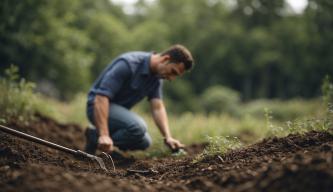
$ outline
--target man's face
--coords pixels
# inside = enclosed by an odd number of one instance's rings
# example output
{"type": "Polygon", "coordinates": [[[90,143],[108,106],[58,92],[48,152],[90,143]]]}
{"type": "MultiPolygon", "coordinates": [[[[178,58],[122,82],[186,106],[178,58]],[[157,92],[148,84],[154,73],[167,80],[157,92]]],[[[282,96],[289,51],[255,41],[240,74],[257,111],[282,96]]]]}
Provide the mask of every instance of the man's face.
{"type": "Polygon", "coordinates": [[[175,79],[176,77],[181,76],[185,73],[185,67],[183,63],[170,63],[169,61],[165,61],[159,65],[157,73],[160,78],[165,79],[171,81],[175,79]]]}

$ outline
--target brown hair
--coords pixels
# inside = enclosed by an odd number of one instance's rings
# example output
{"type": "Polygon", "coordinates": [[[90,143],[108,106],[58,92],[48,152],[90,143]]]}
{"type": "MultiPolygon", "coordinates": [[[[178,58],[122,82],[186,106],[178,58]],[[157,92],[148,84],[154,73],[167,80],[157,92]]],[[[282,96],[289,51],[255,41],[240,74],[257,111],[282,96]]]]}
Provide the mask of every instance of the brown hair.
{"type": "Polygon", "coordinates": [[[186,70],[191,70],[194,64],[194,63],[192,55],[188,49],[184,46],[179,44],[177,44],[170,47],[166,50],[161,53],[162,57],[164,55],[169,55],[170,57],[170,62],[173,63],[183,63],[185,67],[186,70]]]}

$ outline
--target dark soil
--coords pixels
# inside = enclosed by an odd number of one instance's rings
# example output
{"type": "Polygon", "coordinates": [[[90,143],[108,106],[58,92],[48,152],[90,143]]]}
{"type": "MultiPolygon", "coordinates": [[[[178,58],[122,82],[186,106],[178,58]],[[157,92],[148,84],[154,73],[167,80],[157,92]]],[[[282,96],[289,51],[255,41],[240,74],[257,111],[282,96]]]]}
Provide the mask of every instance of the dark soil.
{"type": "MultiPolygon", "coordinates": [[[[77,159],[70,155],[0,132],[0,191],[144,191],[273,191],[333,191],[333,136],[325,132],[312,132],[302,135],[290,135],[284,138],[272,138],[264,140],[259,143],[234,151],[222,156],[210,156],[198,162],[195,161],[196,154],[200,153],[204,148],[204,144],[198,144],[187,147],[188,156],[179,158],[173,157],[168,157],[149,159],[141,159],[127,158],[116,162],[116,170],[106,173],[98,167],[97,163],[87,159],[77,159]]],[[[76,125],[63,125],[38,115],[36,121],[27,125],[23,125],[13,122],[6,125],[10,127],[74,149],[82,149],[84,143],[83,128],[76,125]]],[[[108,168],[112,170],[111,162],[105,160],[108,168]]]]}

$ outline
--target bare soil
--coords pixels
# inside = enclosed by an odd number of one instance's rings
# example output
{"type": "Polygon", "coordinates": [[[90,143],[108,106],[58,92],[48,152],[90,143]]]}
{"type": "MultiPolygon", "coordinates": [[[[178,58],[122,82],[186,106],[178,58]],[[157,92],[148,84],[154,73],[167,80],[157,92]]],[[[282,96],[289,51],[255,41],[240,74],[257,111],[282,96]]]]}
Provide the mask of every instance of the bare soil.
{"type": "MultiPolygon", "coordinates": [[[[270,138],[238,150],[234,150],[222,156],[210,156],[198,162],[194,161],[196,155],[203,150],[205,144],[196,144],[186,147],[189,155],[185,157],[165,157],[149,159],[141,159],[127,158],[116,161],[116,170],[106,173],[98,167],[96,163],[88,159],[77,159],[70,155],[0,132],[0,191],[144,191],[273,191],[300,191],[304,192],[311,191],[333,191],[333,136],[325,132],[312,132],[302,135],[290,135],[284,138],[270,138]]],[[[60,124],[48,118],[38,115],[35,121],[27,125],[10,122],[7,126],[44,139],[75,149],[82,149],[84,144],[83,128],[73,124],[60,124]]],[[[111,162],[106,160],[108,169],[112,170],[111,162]]]]}

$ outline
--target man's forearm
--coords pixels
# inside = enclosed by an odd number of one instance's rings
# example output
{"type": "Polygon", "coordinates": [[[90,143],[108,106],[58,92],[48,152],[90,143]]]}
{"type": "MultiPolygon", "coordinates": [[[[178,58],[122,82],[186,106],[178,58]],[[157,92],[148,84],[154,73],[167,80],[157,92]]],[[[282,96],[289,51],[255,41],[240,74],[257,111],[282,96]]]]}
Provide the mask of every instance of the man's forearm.
{"type": "Polygon", "coordinates": [[[160,131],[163,136],[163,137],[167,138],[171,137],[171,134],[169,129],[167,116],[165,111],[161,110],[159,111],[154,111],[153,115],[154,117],[155,122],[157,125],[160,131]]]}
{"type": "Polygon", "coordinates": [[[151,101],[151,105],[152,115],[155,121],[155,122],[159,129],[161,133],[164,137],[164,141],[166,145],[172,149],[173,151],[177,151],[180,147],[181,148],[185,146],[179,141],[173,138],[171,135],[169,127],[167,114],[163,101],[159,99],[152,99],[151,101]]]}
{"type": "Polygon", "coordinates": [[[170,130],[169,127],[167,114],[163,103],[162,101],[156,101],[152,103],[152,114],[153,118],[161,133],[163,137],[168,138],[172,137],[171,136],[170,130]]]}
{"type": "Polygon", "coordinates": [[[109,103],[108,98],[104,96],[96,95],[94,103],[94,118],[96,126],[99,131],[99,135],[102,136],[109,136],[108,123],[108,117],[109,103]]]}

